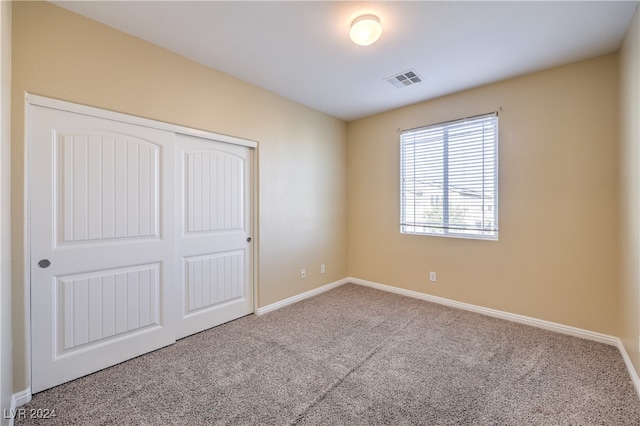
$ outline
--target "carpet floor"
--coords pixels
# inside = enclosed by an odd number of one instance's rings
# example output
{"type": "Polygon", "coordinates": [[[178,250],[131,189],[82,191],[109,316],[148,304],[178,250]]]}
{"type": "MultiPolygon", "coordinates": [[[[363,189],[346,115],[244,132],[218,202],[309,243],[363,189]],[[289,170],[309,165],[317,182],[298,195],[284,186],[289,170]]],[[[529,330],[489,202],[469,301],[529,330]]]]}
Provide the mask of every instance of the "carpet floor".
{"type": "Polygon", "coordinates": [[[16,419],[16,425],[378,425],[640,425],[640,403],[619,351],[615,347],[356,285],[349,284],[262,316],[251,315],[181,340],[176,344],[34,395],[30,403],[20,408],[55,410],[55,419],[16,419]]]}

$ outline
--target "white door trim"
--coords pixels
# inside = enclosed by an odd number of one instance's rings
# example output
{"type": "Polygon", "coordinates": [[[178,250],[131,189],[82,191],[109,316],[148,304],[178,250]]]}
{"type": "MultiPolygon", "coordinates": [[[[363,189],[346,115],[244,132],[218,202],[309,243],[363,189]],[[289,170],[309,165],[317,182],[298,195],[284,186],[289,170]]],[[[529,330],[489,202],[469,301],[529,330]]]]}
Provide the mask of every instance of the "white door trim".
{"type": "Polygon", "coordinates": [[[258,235],[258,158],[257,151],[258,143],[254,141],[154,120],[89,106],[31,94],[25,92],[24,153],[24,222],[23,226],[24,234],[23,242],[24,246],[24,313],[25,375],[27,382],[26,389],[32,389],[32,357],[31,336],[32,332],[31,315],[31,248],[30,239],[31,235],[30,185],[30,163],[31,157],[29,140],[30,136],[29,127],[30,123],[29,112],[31,106],[38,106],[86,115],[155,129],[168,131],[251,148],[251,159],[250,164],[252,177],[250,184],[250,197],[252,204],[250,209],[252,228],[252,239],[254,243],[250,247],[252,260],[251,264],[252,270],[251,278],[253,294],[254,313],[258,305],[258,285],[257,268],[259,264],[257,247],[258,235]]]}
{"type": "Polygon", "coordinates": [[[26,93],[26,103],[29,105],[35,105],[102,118],[141,126],[199,137],[232,144],[246,146],[252,148],[257,148],[257,142],[240,138],[187,127],[155,120],[130,115],[112,111],[69,102],[26,93]]]}

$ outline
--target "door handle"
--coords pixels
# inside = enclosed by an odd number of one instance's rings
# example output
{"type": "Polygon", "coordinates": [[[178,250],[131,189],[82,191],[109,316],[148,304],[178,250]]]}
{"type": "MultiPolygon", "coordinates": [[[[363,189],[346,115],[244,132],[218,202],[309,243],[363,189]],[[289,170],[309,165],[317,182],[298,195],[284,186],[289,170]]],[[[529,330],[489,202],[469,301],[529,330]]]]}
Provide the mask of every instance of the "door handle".
{"type": "Polygon", "coordinates": [[[247,242],[251,242],[252,240],[251,236],[250,238],[249,236],[246,240],[247,242]]]}
{"type": "Polygon", "coordinates": [[[38,264],[39,267],[45,269],[43,268],[48,268],[51,264],[51,262],[47,259],[43,259],[39,261],[38,264]]]}

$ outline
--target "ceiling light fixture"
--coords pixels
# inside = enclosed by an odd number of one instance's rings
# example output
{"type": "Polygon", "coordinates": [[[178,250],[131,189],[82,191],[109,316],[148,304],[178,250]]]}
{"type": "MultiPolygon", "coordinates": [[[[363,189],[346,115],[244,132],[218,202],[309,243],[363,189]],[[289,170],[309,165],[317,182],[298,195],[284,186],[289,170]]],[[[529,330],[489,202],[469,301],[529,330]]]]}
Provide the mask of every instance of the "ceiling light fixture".
{"type": "Polygon", "coordinates": [[[382,28],[378,17],[374,15],[361,15],[352,22],[349,34],[352,41],[356,44],[362,46],[367,46],[376,42],[380,37],[382,33],[382,28]]]}

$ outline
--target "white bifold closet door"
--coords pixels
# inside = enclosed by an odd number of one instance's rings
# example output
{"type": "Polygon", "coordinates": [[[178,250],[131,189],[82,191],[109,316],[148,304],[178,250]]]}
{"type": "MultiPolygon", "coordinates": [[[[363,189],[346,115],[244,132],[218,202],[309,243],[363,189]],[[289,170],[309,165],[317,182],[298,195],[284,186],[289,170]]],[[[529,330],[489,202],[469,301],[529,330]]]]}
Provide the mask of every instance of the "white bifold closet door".
{"type": "Polygon", "coordinates": [[[32,392],[37,392],[173,343],[177,339],[253,312],[250,242],[250,148],[182,135],[144,126],[30,104],[28,117],[30,230],[32,392]]]}

